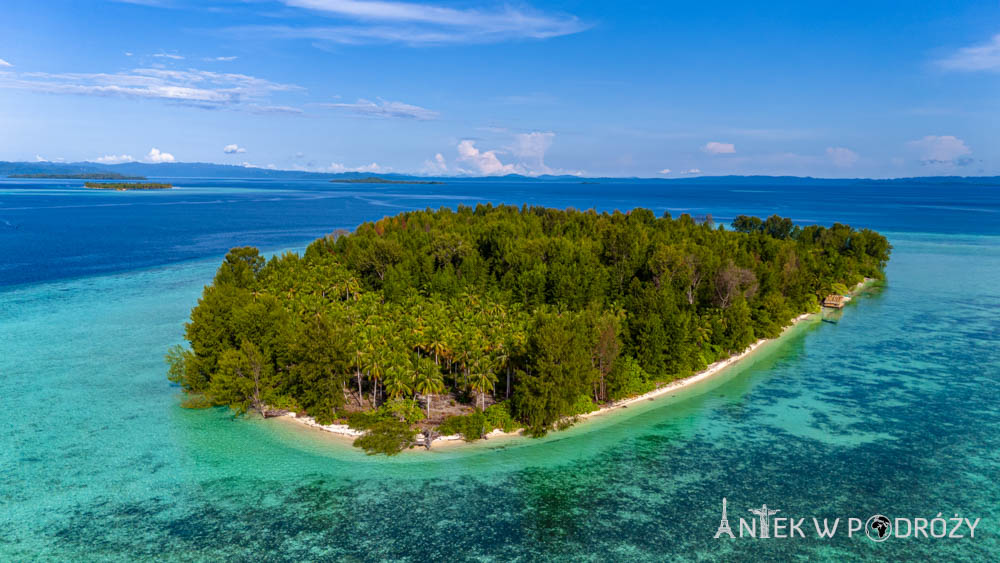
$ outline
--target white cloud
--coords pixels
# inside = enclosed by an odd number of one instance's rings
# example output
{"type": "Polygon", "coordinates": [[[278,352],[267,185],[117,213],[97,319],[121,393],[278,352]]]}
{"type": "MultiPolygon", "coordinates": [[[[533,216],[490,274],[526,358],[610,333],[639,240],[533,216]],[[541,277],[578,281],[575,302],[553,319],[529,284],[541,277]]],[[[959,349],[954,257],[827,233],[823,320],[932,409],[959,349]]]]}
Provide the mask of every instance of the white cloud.
{"type": "Polygon", "coordinates": [[[236,60],[239,57],[235,56],[218,56],[216,57],[208,60],[212,60],[222,62],[228,62],[236,60]]]}
{"type": "Polygon", "coordinates": [[[401,102],[387,101],[379,98],[377,102],[361,99],[352,104],[344,103],[334,103],[318,104],[323,107],[346,110],[360,115],[384,118],[398,118],[422,120],[431,120],[437,118],[439,114],[432,110],[401,102]]]}
{"type": "Polygon", "coordinates": [[[515,135],[515,144],[513,148],[513,153],[520,158],[525,167],[533,173],[552,173],[551,169],[544,163],[544,158],[545,154],[552,144],[555,134],[551,132],[530,132],[532,133],[519,134],[515,135]]]}
{"type": "Polygon", "coordinates": [[[139,68],[130,71],[115,73],[46,73],[42,72],[0,73],[0,88],[29,90],[43,93],[125,97],[157,100],[194,106],[209,109],[229,108],[260,112],[275,108],[286,110],[301,111],[281,106],[260,105],[276,93],[299,90],[299,86],[277,83],[248,75],[195,70],[174,70],[147,68],[139,68]]]}
{"type": "Polygon", "coordinates": [[[116,164],[121,163],[132,162],[136,160],[130,155],[126,154],[122,154],[120,155],[107,155],[94,159],[94,162],[105,164],[116,164]]]}
{"type": "Polygon", "coordinates": [[[667,168],[660,170],[658,173],[663,175],[667,175],[671,173],[671,169],[667,168]]]}
{"type": "Polygon", "coordinates": [[[448,172],[448,167],[444,156],[440,153],[436,153],[433,160],[425,160],[422,171],[426,174],[440,174],[448,172]]]}
{"type": "Polygon", "coordinates": [[[184,60],[185,57],[180,55],[164,53],[157,53],[152,55],[153,57],[160,58],[165,58],[173,60],[184,60]]]}
{"type": "Polygon", "coordinates": [[[962,48],[947,58],[937,61],[940,66],[949,70],[966,71],[1000,71],[1000,34],[995,34],[989,42],[975,46],[962,48]]]}
{"type": "Polygon", "coordinates": [[[247,152],[245,148],[241,147],[236,144],[228,144],[223,149],[224,154],[241,154],[247,152]]]}
{"type": "Polygon", "coordinates": [[[40,155],[36,154],[35,159],[36,162],[48,162],[50,161],[46,159],[40,155]]]}
{"type": "Polygon", "coordinates": [[[929,135],[917,140],[908,142],[907,146],[918,154],[921,164],[928,165],[953,165],[964,166],[972,163],[972,159],[965,156],[973,152],[962,140],[950,135],[942,136],[929,135]]]}
{"type": "Polygon", "coordinates": [[[176,161],[173,155],[169,153],[163,152],[154,147],[148,153],[145,158],[146,162],[157,163],[170,163],[176,161]]]}
{"type": "Polygon", "coordinates": [[[680,173],[687,175],[695,175],[700,174],[702,173],[700,169],[696,168],[691,168],[680,173]]]}
{"type": "Polygon", "coordinates": [[[367,165],[351,168],[339,163],[333,162],[324,171],[336,173],[351,172],[365,172],[374,173],[387,172],[391,170],[391,168],[383,167],[374,162],[367,165]]]}
{"type": "Polygon", "coordinates": [[[462,140],[457,147],[459,161],[470,164],[476,169],[473,171],[483,175],[501,175],[517,173],[516,167],[510,164],[503,164],[496,155],[496,151],[481,151],[475,147],[475,141],[471,140],[462,140]]]}
{"type": "Polygon", "coordinates": [[[304,113],[302,109],[288,106],[275,106],[263,105],[265,106],[250,104],[252,105],[247,106],[248,111],[255,114],[266,114],[289,115],[301,115],[304,113]]]}
{"type": "Polygon", "coordinates": [[[859,160],[859,155],[855,152],[849,149],[841,147],[828,147],[825,151],[828,158],[832,161],[834,165],[841,167],[849,167],[855,164],[859,160]]]}
{"type": "Polygon", "coordinates": [[[0,59],[0,67],[12,67],[13,65],[5,60],[4,59],[0,59]]]}
{"type": "Polygon", "coordinates": [[[731,154],[735,153],[735,145],[731,143],[709,142],[701,149],[710,154],[731,154]]]}
{"type": "MultiPolygon", "coordinates": [[[[546,164],[544,158],[555,137],[555,132],[532,132],[514,135],[512,144],[501,150],[481,150],[475,146],[476,141],[467,139],[460,142],[457,147],[457,162],[471,165],[471,171],[456,166],[452,170],[461,174],[493,175],[520,174],[531,176],[547,174],[583,175],[584,171],[554,169],[546,164]],[[513,163],[504,163],[499,159],[499,154],[512,154],[517,160],[513,163]]],[[[425,170],[429,169],[427,165],[436,163],[425,162],[425,170]]],[[[443,165],[443,158],[439,159],[443,165]]]]}
{"type": "Polygon", "coordinates": [[[337,25],[304,27],[282,26],[254,26],[235,29],[250,34],[266,34],[277,37],[310,39],[333,43],[347,43],[396,42],[414,44],[486,43],[525,38],[543,39],[581,32],[589,27],[574,16],[547,14],[526,8],[519,8],[509,5],[493,10],[451,8],[432,4],[389,1],[347,0],[282,0],[289,7],[305,9],[342,22],[337,25]]]}

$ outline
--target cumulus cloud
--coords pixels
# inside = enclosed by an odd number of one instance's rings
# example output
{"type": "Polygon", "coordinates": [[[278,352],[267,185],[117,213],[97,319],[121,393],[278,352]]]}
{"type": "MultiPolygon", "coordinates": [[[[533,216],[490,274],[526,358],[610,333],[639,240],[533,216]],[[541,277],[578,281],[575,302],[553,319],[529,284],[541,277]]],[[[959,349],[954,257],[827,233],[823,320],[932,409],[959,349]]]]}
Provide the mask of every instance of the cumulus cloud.
{"type": "Polygon", "coordinates": [[[666,168],[661,170],[657,173],[664,175],[670,174],[672,169],[666,168]]]}
{"type": "Polygon", "coordinates": [[[458,156],[456,162],[470,166],[471,170],[457,166],[453,170],[461,174],[492,175],[519,174],[534,176],[545,174],[563,174],[581,176],[584,172],[558,169],[554,169],[546,164],[544,158],[555,137],[555,132],[531,132],[514,135],[512,143],[499,150],[482,150],[476,146],[476,141],[468,139],[461,141],[457,147],[458,156]],[[499,156],[505,154],[512,155],[514,162],[503,163],[499,156]]]}
{"type": "Polygon", "coordinates": [[[46,159],[40,155],[36,154],[35,157],[35,161],[38,162],[48,162],[50,161],[46,159]]]}
{"type": "Polygon", "coordinates": [[[241,154],[247,152],[245,148],[241,147],[236,144],[228,144],[223,149],[224,154],[241,154]]]}
{"type": "Polygon", "coordinates": [[[462,140],[457,147],[459,161],[471,165],[477,173],[488,176],[493,175],[499,175],[512,174],[517,172],[516,166],[509,164],[503,164],[498,157],[496,151],[481,151],[475,145],[475,141],[471,140],[462,140]]]}
{"type": "Polygon", "coordinates": [[[859,155],[855,152],[849,149],[841,147],[828,147],[825,151],[828,158],[832,161],[834,165],[841,167],[849,167],[855,164],[859,160],[859,155]]]}
{"type": "Polygon", "coordinates": [[[543,13],[529,8],[507,5],[493,10],[452,8],[423,3],[380,0],[282,0],[285,5],[335,20],[333,25],[294,26],[290,25],[266,26],[249,26],[229,29],[231,33],[257,37],[262,36],[296,39],[308,39],[326,43],[349,44],[376,43],[399,43],[415,45],[468,43],[489,43],[521,39],[543,39],[577,33],[589,28],[575,16],[543,13]]]}
{"type": "Polygon", "coordinates": [[[145,158],[146,161],[152,163],[168,163],[175,162],[175,158],[172,154],[160,151],[159,149],[154,147],[148,153],[145,158]]]}
{"type": "Polygon", "coordinates": [[[130,155],[126,154],[122,154],[120,155],[107,155],[94,159],[94,162],[105,164],[116,164],[121,163],[132,162],[136,160],[130,155]]]}
{"type": "Polygon", "coordinates": [[[348,111],[359,115],[383,118],[395,118],[425,120],[431,120],[437,118],[439,114],[434,111],[418,106],[401,102],[388,101],[378,98],[376,102],[360,98],[356,103],[334,103],[318,104],[323,107],[348,111]]]}
{"type": "Polygon", "coordinates": [[[709,142],[701,148],[702,150],[710,154],[731,154],[735,153],[735,145],[731,143],[713,142],[709,142]]]}
{"type": "Polygon", "coordinates": [[[515,135],[515,143],[513,147],[513,153],[520,158],[526,169],[534,173],[550,173],[551,169],[545,164],[544,159],[545,154],[551,146],[554,138],[555,134],[551,132],[533,132],[515,135]]]}
{"type": "Polygon", "coordinates": [[[210,60],[224,62],[228,62],[236,60],[239,57],[235,56],[218,56],[208,60],[210,60]]]}
{"type": "Polygon", "coordinates": [[[0,68],[5,67],[12,67],[13,65],[5,60],[1,58],[0,59],[0,68]]]}
{"type": "Polygon", "coordinates": [[[388,172],[392,168],[383,167],[374,162],[367,165],[351,168],[339,163],[333,162],[324,170],[326,171],[335,173],[352,172],[367,172],[371,173],[388,172]]]}
{"type": "Polygon", "coordinates": [[[225,108],[258,111],[271,106],[265,105],[272,94],[302,89],[298,86],[278,83],[248,75],[195,70],[177,70],[146,68],[138,68],[130,71],[115,73],[46,73],[42,72],[0,73],[0,88],[28,90],[44,93],[101,96],[115,96],[131,98],[150,99],[211,109],[225,108]]]}
{"type": "Polygon", "coordinates": [[[964,166],[972,163],[973,159],[966,157],[973,152],[962,140],[950,135],[942,136],[929,135],[917,140],[908,142],[907,147],[916,152],[922,165],[953,165],[964,166]]]}
{"type": "Polygon", "coordinates": [[[442,174],[448,172],[448,167],[444,156],[440,153],[436,153],[433,160],[425,160],[422,171],[426,174],[442,174]]]}
{"type": "Polygon", "coordinates": [[[946,69],[960,71],[1000,71],[1000,34],[995,34],[988,43],[962,48],[946,58],[938,61],[939,65],[946,69]]]}

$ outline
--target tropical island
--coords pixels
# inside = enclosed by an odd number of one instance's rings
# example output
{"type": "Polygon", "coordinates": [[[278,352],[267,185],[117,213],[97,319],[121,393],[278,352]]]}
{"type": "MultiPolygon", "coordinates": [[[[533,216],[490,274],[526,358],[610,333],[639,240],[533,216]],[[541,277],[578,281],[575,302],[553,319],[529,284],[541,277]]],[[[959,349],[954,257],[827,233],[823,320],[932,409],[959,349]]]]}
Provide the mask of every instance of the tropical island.
{"type": "Polygon", "coordinates": [[[113,190],[118,191],[141,190],[150,190],[171,189],[174,185],[167,183],[116,183],[94,182],[85,182],[85,187],[92,189],[113,190]]]}
{"type": "Polygon", "coordinates": [[[658,217],[647,209],[608,213],[528,207],[480,205],[407,212],[318,239],[300,256],[291,252],[266,260],[255,247],[232,248],[197,304],[185,329],[190,347],[176,346],[168,352],[169,379],[184,388],[186,407],[228,406],[238,414],[254,411],[266,417],[291,413],[320,425],[342,424],[358,437],[354,443],[368,452],[392,454],[420,443],[428,447],[436,436],[457,434],[472,441],[498,430],[542,436],[614,401],[647,393],[744,351],[758,339],[775,337],[800,314],[819,310],[820,300],[869,278],[882,279],[892,249],[885,236],[844,225],[798,227],[788,218],[737,217],[729,230],[687,215],[658,217]]]}
{"type": "Polygon", "coordinates": [[[435,185],[442,185],[445,183],[441,181],[426,181],[406,179],[394,180],[371,176],[373,177],[338,179],[329,180],[333,183],[348,183],[371,184],[412,184],[435,185]]]}
{"type": "Polygon", "coordinates": [[[21,174],[12,174],[7,177],[11,178],[32,179],[72,179],[95,180],[146,180],[145,176],[130,176],[109,172],[107,173],[86,173],[64,174],[43,173],[21,174]]]}

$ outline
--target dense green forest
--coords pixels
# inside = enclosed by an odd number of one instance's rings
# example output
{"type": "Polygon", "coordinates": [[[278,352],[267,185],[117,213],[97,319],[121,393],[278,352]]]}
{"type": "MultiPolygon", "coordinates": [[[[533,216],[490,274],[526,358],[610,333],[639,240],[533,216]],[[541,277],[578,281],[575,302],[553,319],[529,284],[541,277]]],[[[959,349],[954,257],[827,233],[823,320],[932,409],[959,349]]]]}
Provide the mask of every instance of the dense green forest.
{"type": "Polygon", "coordinates": [[[474,440],[494,428],[522,428],[538,436],[601,404],[650,390],[659,384],[684,377],[745,348],[759,338],[776,336],[799,313],[817,310],[820,298],[869,277],[881,279],[892,247],[876,232],[842,225],[798,227],[788,219],[739,216],[728,230],[686,215],[657,217],[647,209],[609,213],[529,207],[483,206],[409,212],[360,225],[353,233],[339,233],[314,241],[301,256],[290,253],[266,261],[255,248],[233,248],[194,309],[185,332],[191,348],[175,347],[168,355],[170,378],[189,392],[188,405],[228,405],[238,412],[288,410],[307,413],[325,424],[339,419],[368,432],[357,443],[372,452],[392,453],[412,444],[417,430],[457,433],[474,440]]]}

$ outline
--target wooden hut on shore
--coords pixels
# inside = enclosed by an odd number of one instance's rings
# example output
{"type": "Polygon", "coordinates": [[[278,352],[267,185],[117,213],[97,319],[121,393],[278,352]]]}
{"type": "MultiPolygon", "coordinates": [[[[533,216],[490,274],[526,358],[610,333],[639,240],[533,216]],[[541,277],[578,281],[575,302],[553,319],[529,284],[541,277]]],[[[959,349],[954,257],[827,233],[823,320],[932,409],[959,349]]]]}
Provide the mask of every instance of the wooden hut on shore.
{"type": "Polygon", "coordinates": [[[845,296],[837,294],[830,294],[823,300],[822,305],[823,307],[841,309],[846,305],[847,299],[845,296]]]}

